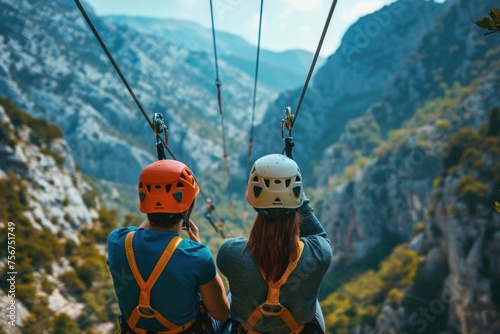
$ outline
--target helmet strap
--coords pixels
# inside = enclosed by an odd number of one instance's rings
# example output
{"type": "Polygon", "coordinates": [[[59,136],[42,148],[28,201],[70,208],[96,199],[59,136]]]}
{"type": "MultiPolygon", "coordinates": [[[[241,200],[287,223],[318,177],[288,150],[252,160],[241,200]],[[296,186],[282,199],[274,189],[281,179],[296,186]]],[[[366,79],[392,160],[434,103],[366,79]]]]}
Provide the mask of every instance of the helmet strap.
{"type": "Polygon", "coordinates": [[[266,209],[258,208],[254,208],[256,212],[267,217],[272,219],[279,218],[285,218],[295,213],[298,209],[296,208],[288,208],[290,209],[284,208],[270,208],[266,209]]]}

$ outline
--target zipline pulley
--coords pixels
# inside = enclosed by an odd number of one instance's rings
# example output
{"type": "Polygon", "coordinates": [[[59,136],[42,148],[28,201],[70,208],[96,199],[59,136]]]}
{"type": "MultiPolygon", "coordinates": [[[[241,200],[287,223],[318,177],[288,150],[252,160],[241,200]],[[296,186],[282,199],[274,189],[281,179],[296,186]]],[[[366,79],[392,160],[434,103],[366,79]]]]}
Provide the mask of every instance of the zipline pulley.
{"type": "Polygon", "coordinates": [[[169,140],[168,135],[168,128],[164,121],[162,113],[155,113],[153,117],[153,128],[156,138],[156,144],[155,144],[157,152],[158,160],[163,160],[167,159],[164,150],[168,145],[169,140]],[[164,133],[164,142],[162,142],[160,133],[164,133]]]}
{"type": "Polygon", "coordinates": [[[291,109],[290,107],[286,107],[284,112],[285,116],[285,117],[281,122],[281,137],[285,142],[285,147],[282,152],[282,154],[285,153],[288,158],[293,159],[292,150],[294,146],[294,144],[292,134],[292,130],[294,122],[295,115],[291,113],[291,109]],[[285,129],[285,127],[288,131],[288,135],[286,138],[284,134],[285,129]]]}

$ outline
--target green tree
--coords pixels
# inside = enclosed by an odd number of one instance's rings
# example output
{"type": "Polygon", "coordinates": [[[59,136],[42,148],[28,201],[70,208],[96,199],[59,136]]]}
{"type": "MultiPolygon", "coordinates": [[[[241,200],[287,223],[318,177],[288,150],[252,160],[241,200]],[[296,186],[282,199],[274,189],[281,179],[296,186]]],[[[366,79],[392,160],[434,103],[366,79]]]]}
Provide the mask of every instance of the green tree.
{"type": "Polygon", "coordinates": [[[54,320],[52,333],[55,334],[79,334],[82,332],[79,328],[77,323],[67,315],[63,313],[58,315],[57,315],[55,319],[54,320]]]}
{"type": "Polygon", "coordinates": [[[490,11],[489,16],[491,17],[485,17],[481,20],[476,22],[476,25],[480,27],[481,28],[488,30],[489,31],[484,34],[487,35],[491,34],[495,32],[500,32],[500,9],[496,8],[494,8],[490,11]]]}

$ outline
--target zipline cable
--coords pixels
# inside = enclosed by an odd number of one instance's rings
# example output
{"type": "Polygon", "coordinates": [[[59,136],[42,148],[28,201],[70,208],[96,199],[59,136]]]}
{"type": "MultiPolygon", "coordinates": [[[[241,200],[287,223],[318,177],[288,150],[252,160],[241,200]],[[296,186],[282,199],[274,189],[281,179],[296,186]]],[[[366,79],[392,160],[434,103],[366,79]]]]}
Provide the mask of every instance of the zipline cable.
{"type": "Polygon", "coordinates": [[[256,61],[254,81],[253,101],[252,112],[251,125],[249,142],[249,146],[247,156],[247,161],[250,162],[253,145],[254,125],[255,113],[256,97],[258,77],[259,62],[260,54],[261,26],[262,28],[263,5],[264,0],[261,0],[260,13],[259,24],[258,39],[257,50],[256,61]]]}
{"type": "MultiPolygon", "coordinates": [[[[230,209],[230,213],[233,209],[233,205],[230,194],[229,188],[230,180],[231,176],[227,164],[227,150],[225,130],[224,115],[222,110],[221,93],[221,82],[219,77],[218,60],[217,48],[215,26],[214,21],[213,4],[212,0],[210,0],[210,7],[212,30],[213,44],[215,63],[216,78],[215,82],[217,89],[217,97],[222,130],[223,150],[223,166],[224,172],[227,176],[228,180],[228,183],[226,191],[230,209]]],[[[216,228],[211,219],[209,219],[210,223],[216,228]]],[[[223,231],[219,230],[220,233],[224,239],[223,231]]]]}
{"type": "Polygon", "coordinates": [[[215,63],[216,77],[215,83],[217,88],[217,98],[220,118],[221,120],[222,133],[223,147],[223,164],[224,172],[228,175],[227,158],[227,154],[225,133],[224,114],[223,116],[221,97],[221,82],[219,78],[218,61],[216,42],[216,38],[214,20],[212,0],[210,0],[210,6],[212,29],[213,43],[215,63]]]}
{"type": "MultiPolygon", "coordinates": [[[[129,93],[146,120],[152,130],[155,131],[152,123],[128,82],[118,66],[116,62],[103,41],[94,25],[81,4],[79,0],[74,0],[82,15],[98,41],[101,47],[107,56],[112,65],[126,87],[129,93]]],[[[174,160],[177,160],[173,154],[168,147],[165,147],[174,160]]],[[[161,138],[159,139],[165,144],[161,138]]]]}
{"type": "MultiPolygon", "coordinates": [[[[74,0],[82,15],[87,23],[104,51],[108,57],[113,66],[115,70],[118,74],[141,112],[153,131],[155,130],[153,124],[147,115],[144,109],[131,88],[111,54],[96,29],[79,0],[74,0]]],[[[167,150],[174,160],[178,160],[177,159],[167,146],[166,148],[167,150]]],[[[200,195],[204,198],[205,202],[207,198],[203,191],[200,188],[200,195]]],[[[224,234],[219,232],[216,226],[212,225],[216,231],[220,233],[223,238],[224,234]]],[[[164,145],[165,143],[160,136],[159,139],[164,145]]]]}
{"type": "Polygon", "coordinates": [[[303,88],[297,107],[296,107],[294,116],[290,123],[292,128],[296,120],[309,83],[311,77],[314,70],[315,65],[319,56],[320,51],[325,37],[332,17],[334,11],[338,0],[334,0],[332,3],[327,19],[325,23],[321,37],[314,56],[310,69],[303,88]]]}

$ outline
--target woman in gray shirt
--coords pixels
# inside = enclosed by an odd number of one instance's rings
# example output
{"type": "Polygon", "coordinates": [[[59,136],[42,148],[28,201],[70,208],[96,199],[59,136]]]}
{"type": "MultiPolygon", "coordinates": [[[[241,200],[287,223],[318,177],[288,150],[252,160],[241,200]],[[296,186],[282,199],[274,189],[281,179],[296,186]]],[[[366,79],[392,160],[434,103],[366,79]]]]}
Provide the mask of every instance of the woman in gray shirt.
{"type": "Polygon", "coordinates": [[[247,187],[247,200],[258,211],[248,239],[240,237],[228,239],[220,246],[217,256],[217,265],[221,273],[228,278],[231,294],[231,315],[233,322],[233,333],[324,333],[324,322],[317,298],[322,279],[332,261],[332,250],[325,231],[313,212],[304,194],[300,169],[294,161],[283,155],[271,154],[257,160],[251,170],[247,187]]]}

